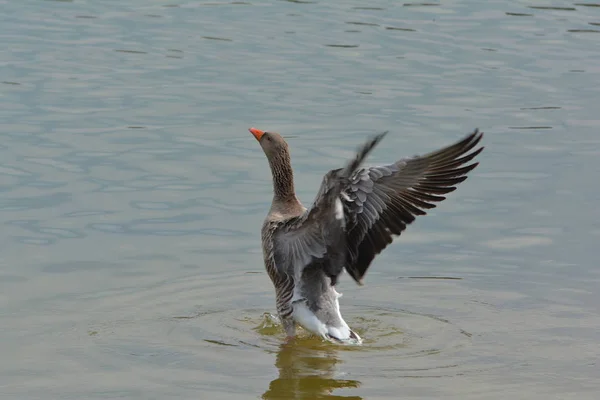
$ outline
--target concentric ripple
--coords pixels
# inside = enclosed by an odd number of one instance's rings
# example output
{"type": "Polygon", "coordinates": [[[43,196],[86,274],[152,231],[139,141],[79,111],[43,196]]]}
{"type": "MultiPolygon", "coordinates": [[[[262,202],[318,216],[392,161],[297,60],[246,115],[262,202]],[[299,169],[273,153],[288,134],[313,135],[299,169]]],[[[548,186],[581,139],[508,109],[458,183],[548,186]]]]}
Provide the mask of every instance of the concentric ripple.
{"type": "MultiPolygon", "coordinates": [[[[430,315],[421,314],[399,309],[368,307],[350,309],[345,314],[348,323],[363,339],[363,345],[336,345],[325,342],[300,328],[295,343],[300,346],[305,345],[313,345],[322,341],[324,346],[336,346],[345,351],[371,352],[376,351],[394,352],[397,357],[420,357],[435,354],[452,352],[470,345],[470,334],[445,319],[430,315]]],[[[224,309],[201,312],[191,316],[175,317],[181,323],[179,329],[185,329],[196,338],[212,343],[227,346],[251,346],[270,351],[277,350],[284,340],[285,334],[277,316],[257,309],[229,310],[224,309]]]]}

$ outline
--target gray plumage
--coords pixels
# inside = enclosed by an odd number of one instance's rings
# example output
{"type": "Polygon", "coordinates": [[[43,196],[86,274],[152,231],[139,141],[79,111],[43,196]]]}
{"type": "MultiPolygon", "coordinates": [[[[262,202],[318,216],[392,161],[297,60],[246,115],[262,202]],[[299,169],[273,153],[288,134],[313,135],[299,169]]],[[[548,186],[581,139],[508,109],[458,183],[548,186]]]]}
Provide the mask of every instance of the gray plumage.
{"type": "Polygon", "coordinates": [[[262,228],[262,241],[265,267],[275,287],[277,310],[288,336],[295,336],[295,321],[308,330],[330,340],[361,342],[360,337],[349,328],[339,312],[339,295],[334,288],[344,268],[359,285],[374,257],[389,245],[415,218],[445,199],[444,195],[456,189],[456,185],[467,178],[466,174],[477,166],[476,162],[470,163],[484,148],[474,150],[484,135],[477,130],[455,144],[425,155],[400,160],[392,164],[367,168],[361,167],[364,160],[388,132],[377,135],[368,140],[358,151],[355,157],[343,168],[330,171],[325,175],[312,207],[308,210],[296,199],[288,146],[280,134],[250,128],[269,160],[273,178],[274,194],[271,208],[262,228]]]}

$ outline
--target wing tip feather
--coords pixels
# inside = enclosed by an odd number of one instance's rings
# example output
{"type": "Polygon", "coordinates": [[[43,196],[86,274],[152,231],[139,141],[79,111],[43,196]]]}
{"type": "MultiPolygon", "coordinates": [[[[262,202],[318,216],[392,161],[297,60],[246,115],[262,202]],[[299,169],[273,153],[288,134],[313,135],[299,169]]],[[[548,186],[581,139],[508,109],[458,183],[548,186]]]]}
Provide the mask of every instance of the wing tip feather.
{"type": "MultiPolygon", "coordinates": [[[[417,181],[411,190],[413,196],[421,202],[417,205],[413,204],[409,198],[404,199],[413,207],[409,207],[405,204],[401,204],[399,210],[394,203],[394,195],[386,201],[388,208],[379,216],[381,220],[391,219],[385,224],[389,227],[392,222],[394,227],[398,226],[400,228],[388,228],[388,237],[383,237],[375,232],[364,232],[364,235],[357,244],[359,253],[362,249],[365,253],[355,259],[352,266],[346,269],[356,283],[360,286],[364,286],[364,276],[375,257],[384,249],[412,223],[417,215],[427,215],[426,209],[436,208],[439,202],[446,200],[446,196],[442,196],[438,194],[447,194],[455,191],[458,185],[468,178],[467,174],[478,166],[479,162],[468,163],[484,150],[485,146],[476,147],[485,135],[477,127],[472,132],[456,143],[445,148],[414,159],[400,159],[393,164],[401,169],[414,162],[416,173],[420,167],[427,168],[426,164],[419,165],[419,159],[429,158],[435,159],[433,168],[447,168],[445,174],[438,171],[439,177],[435,177],[435,172],[428,170],[432,173],[431,181],[427,183],[427,179],[417,181]],[[396,216],[388,215],[386,211],[390,212],[396,216]],[[389,231],[396,229],[400,232],[389,231]]],[[[375,143],[376,145],[388,132],[384,132],[375,143]]]]}

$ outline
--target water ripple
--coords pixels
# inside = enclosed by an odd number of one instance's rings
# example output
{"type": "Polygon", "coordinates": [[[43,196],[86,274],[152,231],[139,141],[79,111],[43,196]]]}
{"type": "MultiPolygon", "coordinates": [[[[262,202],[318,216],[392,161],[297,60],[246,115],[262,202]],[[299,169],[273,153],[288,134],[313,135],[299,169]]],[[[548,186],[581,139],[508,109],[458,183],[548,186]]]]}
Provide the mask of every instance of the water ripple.
{"type": "Polygon", "coordinates": [[[0,211],[17,211],[38,209],[45,208],[52,208],[68,202],[72,200],[72,196],[70,193],[62,192],[56,192],[51,194],[36,196],[0,199],[0,211]]]}
{"type": "Polygon", "coordinates": [[[0,166],[0,282],[3,305],[0,315],[0,370],[2,393],[11,398],[197,398],[199,392],[208,398],[395,398],[399,396],[448,399],[524,397],[597,397],[598,290],[597,243],[600,232],[597,187],[600,121],[597,115],[600,60],[596,42],[600,21],[597,2],[480,2],[419,0],[400,2],[251,1],[155,2],[133,0],[126,2],[3,1],[0,166]],[[362,288],[342,278],[344,316],[366,337],[361,348],[341,348],[304,335],[286,347],[280,323],[264,314],[274,309],[273,291],[261,260],[260,227],[272,197],[271,177],[264,154],[246,129],[253,125],[282,133],[290,145],[298,195],[309,206],[325,171],[341,166],[368,134],[390,129],[386,142],[373,153],[368,164],[385,163],[447,145],[478,125],[486,134],[480,167],[447,200],[418,220],[376,259],[362,288]]]}

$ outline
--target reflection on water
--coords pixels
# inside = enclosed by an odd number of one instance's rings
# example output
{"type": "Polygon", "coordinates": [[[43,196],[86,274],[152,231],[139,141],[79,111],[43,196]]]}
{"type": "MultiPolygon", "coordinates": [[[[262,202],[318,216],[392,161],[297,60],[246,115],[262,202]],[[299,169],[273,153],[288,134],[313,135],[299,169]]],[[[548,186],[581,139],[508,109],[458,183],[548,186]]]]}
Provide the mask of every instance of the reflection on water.
{"type": "MultiPolygon", "coordinates": [[[[415,378],[460,376],[470,372],[470,368],[459,359],[449,362],[449,356],[471,345],[471,334],[442,318],[395,309],[370,306],[362,306],[357,308],[347,307],[345,313],[349,323],[364,339],[363,345],[342,345],[331,343],[310,335],[300,328],[298,336],[290,342],[279,345],[276,351],[275,365],[279,376],[270,382],[268,390],[263,394],[263,399],[358,399],[363,398],[354,394],[340,395],[336,389],[357,389],[362,383],[355,377],[363,375],[365,361],[376,360],[393,367],[389,371],[393,377],[415,378]]],[[[271,353],[276,339],[281,343],[284,335],[278,319],[267,312],[261,322],[254,330],[262,336],[262,341],[259,345],[271,353]]],[[[437,280],[444,277],[433,277],[437,280]]]]}
{"type": "Polygon", "coordinates": [[[299,338],[291,342],[282,344],[276,356],[275,366],[279,372],[279,376],[270,382],[268,390],[262,395],[262,399],[292,399],[296,400],[323,399],[362,399],[362,397],[350,395],[346,396],[333,394],[333,390],[347,388],[358,388],[361,383],[356,380],[340,378],[337,368],[341,361],[338,355],[339,347],[314,338],[299,338]]]}

